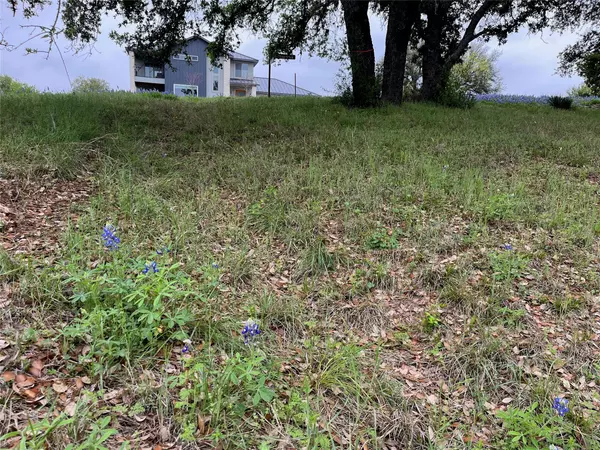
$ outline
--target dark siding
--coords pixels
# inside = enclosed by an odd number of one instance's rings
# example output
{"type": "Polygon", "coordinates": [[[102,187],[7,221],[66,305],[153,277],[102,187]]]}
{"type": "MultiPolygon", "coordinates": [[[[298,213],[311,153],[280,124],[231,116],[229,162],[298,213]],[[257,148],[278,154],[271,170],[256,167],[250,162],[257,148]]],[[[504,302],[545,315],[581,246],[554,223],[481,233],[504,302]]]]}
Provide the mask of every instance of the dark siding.
{"type": "Polygon", "coordinates": [[[206,75],[207,71],[206,62],[206,53],[207,43],[200,39],[196,39],[188,41],[186,48],[180,52],[198,56],[199,60],[190,62],[171,59],[171,63],[176,70],[174,71],[169,67],[165,65],[165,90],[172,93],[174,84],[189,84],[198,85],[200,97],[206,97],[206,75]]]}

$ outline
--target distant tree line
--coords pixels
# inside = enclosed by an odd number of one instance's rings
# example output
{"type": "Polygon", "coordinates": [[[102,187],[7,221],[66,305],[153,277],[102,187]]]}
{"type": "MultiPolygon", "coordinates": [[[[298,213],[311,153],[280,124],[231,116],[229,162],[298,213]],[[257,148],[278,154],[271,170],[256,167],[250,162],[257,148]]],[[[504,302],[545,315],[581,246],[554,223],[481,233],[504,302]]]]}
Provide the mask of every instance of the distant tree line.
{"type": "MultiPolygon", "coordinates": [[[[63,0],[58,4],[61,21],[39,27],[41,35],[50,41],[50,49],[60,33],[80,48],[93,43],[99,34],[102,20],[108,12],[120,18],[120,25],[110,34],[116,41],[158,61],[167,62],[173,53],[181,49],[185,38],[191,34],[210,34],[215,38],[209,49],[212,58],[217,59],[240,44],[240,31],[249,30],[269,40],[264,53],[267,59],[297,50],[326,57],[347,57],[350,65],[353,103],[357,106],[371,106],[381,101],[399,104],[403,101],[407,63],[411,48],[415,49],[420,67],[419,97],[428,101],[439,101],[452,78],[453,68],[463,62],[472,43],[478,40],[487,41],[495,37],[502,45],[510,34],[524,28],[534,32],[547,28],[558,31],[587,29],[578,42],[563,51],[560,61],[560,71],[565,74],[577,73],[584,77],[588,86],[597,93],[600,83],[600,0],[372,0],[122,0],[63,0]],[[387,24],[385,52],[379,85],[368,14],[382,15],[387,24]],[[344,29],[342,37],[335,33],[344,29]]],[[[7,0],[14,13],[21,12],[25,18],[32,18],[48,0],[7,0]]]]}

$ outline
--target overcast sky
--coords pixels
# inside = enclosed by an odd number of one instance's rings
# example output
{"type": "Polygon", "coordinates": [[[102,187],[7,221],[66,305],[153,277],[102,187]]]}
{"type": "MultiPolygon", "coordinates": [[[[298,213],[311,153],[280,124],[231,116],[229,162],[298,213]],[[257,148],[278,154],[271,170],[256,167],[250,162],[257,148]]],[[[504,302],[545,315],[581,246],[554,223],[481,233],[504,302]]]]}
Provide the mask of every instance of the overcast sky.
{"type": "MultiPolygon", "coordinates": [[[[91,54],[77,55],[68,50],[68,43],[63,41],[61,45],[64,59],[64,65],[57,51],[52,52],[47,59],[45,55],[25,55],[24,47],[11,52],[0,51],[0,72],[44,90],[61,91],[69,90],[69,81],[64,66],[72,79],[80,75],[105,79],[115,89],[129,89],[128,57],[122,49],[109,39],[108,33],[117,23],[108,17],[103,26],[103,31],[91,54]]],[[[555,74],[558,53],[578,38],[573,34],[559,34],[529,35],[524,31],[509,37],[507,44],[500,47],[502,54],[498,62],[503,81],[504,93],[540,95],[564,94],[569,88],[583,82],[578,77],[564,78],[555,74]]],[[[273,68],[272,77],[292,83],[296,72],[298,86],[320,94],[333,93],[335,75],[339,67],[338,63],[314,57],[297,56],[297,60],[285,62],[273,68]]],[[[53,11],[46,11],[38,18],[31,22],[25,21],[21,16],[13,17],[4,0],[0,0],[0,27],[10,44],[22,42],[28,38],[30,32],[19,25],[31,23],[50,23],[53,11]]],[[[372,17],[372,35],[377,60],[383,57],[385,41],[385,31],[379,19],[372,17]]],[[[238,51],[261,60],[264,41],[248,36],[238,51]]],[[[267,76],[267,66],[261,63],[255,68],[255,76],[267,76]]],[[[30,42],[27,46],[43,48],[45,43],[39,40],[30,42]]]]}

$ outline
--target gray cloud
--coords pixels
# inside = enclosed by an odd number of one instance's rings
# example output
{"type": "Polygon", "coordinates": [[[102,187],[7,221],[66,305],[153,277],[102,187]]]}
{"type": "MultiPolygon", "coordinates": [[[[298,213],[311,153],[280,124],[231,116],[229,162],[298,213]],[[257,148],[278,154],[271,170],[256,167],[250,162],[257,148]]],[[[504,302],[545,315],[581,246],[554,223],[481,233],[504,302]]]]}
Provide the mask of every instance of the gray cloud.
{"type": "MultiPolygon", "coordinates": [[[[545,94],[560,94],[582,81],[578,77],[562,78],[555,74],[558,53],[567,45],[575,41],[577,36],[572,33],[530,36],[525,32],[520,32],[510,37],[506,45],[500,47],[502,54],[498,63],[504,83],[504,92],[509,93],[538,95],[545,94]]],[[[115,89],[129,89],[128,58],[124,51],[108,38],[108,33],[117,23],[115,19],[107,17],[96,45],[90,54],[76,55],[69,51],[67,42],[61,42],[66,67],[72,79],[80,75],[105,79],[115,89]]],[[[3,50],[0,55],[0,72],[37,87],[54,91],[66,91],[70,89],[69,82],[59,54],[55,51],[46,59],[45,55],[25,55],[23,50],[8,52],[3,50]]],[[[334,89],[335,75],[340,67],[340,63],[300,54],[295,61],[287,61],[272,67],[272,77],[292,83],[296,72],[298,86],[323,95],[331,94],[334,89]]],[[[1,2],[0,11],[2,22],[1,27],[10,43],[21,42],[28,38],[29,32],[19,26],[28,23],[18,16],[14,18],[6,6],[6,2],[1,2]]],[[[268,70],[262,59],[264,40],[247,36],[239,51],[262,60],[255,70],[255,76],[267,76],[268,70]]],[[[376,59],[382,58],[385,44],[385,31],[380,18],[372,17],[372,32],[376,59]]],[[[35,23],[50,23],[55,12],[48,8],[36,19],[35,23]]],[[[27,45],[42,48],[45,42],[38,40],[27,45]]],[[[492,41],[489,46],[496,48],[492,41]]]]}

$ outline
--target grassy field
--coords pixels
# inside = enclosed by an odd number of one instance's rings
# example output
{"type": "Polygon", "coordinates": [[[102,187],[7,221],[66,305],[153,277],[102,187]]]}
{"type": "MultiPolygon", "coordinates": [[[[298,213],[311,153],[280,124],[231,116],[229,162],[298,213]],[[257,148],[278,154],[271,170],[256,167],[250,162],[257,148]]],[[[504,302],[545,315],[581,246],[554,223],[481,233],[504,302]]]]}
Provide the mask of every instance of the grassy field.
{"type": "Polygon", "coordinates": [[[600,264],[598,257],[600,226],[600,110],[561,111],[538,105],[479,105],[467,111],[413,104],[375,110],[348,110],[327,99],[224,99],[193,102],[123,94],[86,95],[46,94],[0,97],[0,232],[5,250],[0,250],[0,437],[0,446],[39,449],[164,448],[271,449],[600,449],[600,264]]]}

